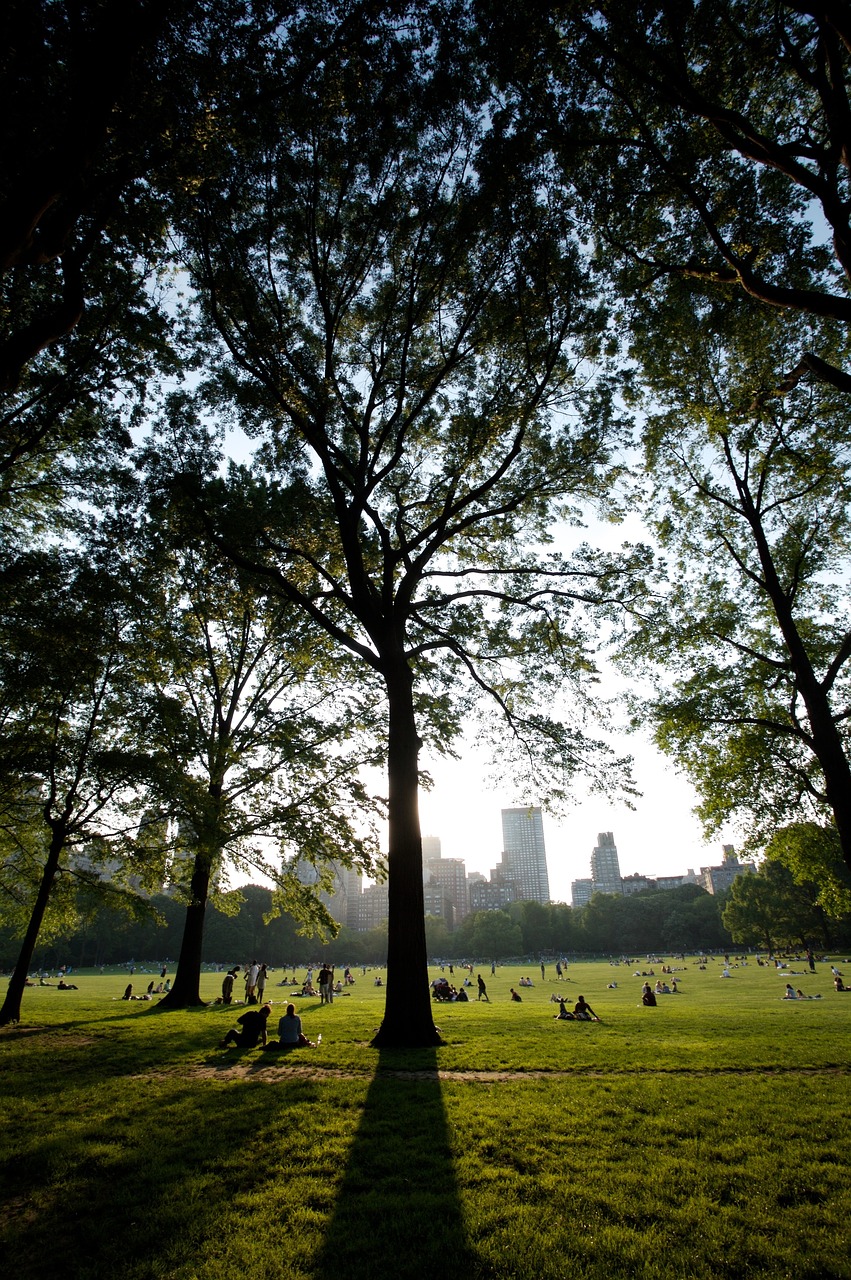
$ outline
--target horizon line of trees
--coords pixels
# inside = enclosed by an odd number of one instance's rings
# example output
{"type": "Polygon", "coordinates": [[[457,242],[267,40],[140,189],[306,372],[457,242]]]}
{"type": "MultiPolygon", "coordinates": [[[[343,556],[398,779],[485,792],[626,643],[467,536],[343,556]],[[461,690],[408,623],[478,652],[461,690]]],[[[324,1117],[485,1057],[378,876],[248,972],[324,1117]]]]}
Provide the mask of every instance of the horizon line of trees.
{"type": "MultiPolygon", "coordinates": [[[[647,890],[625,897],[598,893],[582,908],[560,903],[517,902],[504,909],[471,913],[451,932],[439,917],[426,916],[425,924],[429,958],[452,962],[478,958],[481,962],[542,955],[629,955],[728,952],[739,944],[765,951],[851,947],[851,911],[830,917],[816,905],[810,887],[795,885],[791,873],[777,863],[766,863],[755,875],[740,877],[726,895],[711,895],[699,886],[687,885],[667,890],[647,890]]],[[[300,934],[298,920],[285,912],[272,919],[273,890],[250,883],[223,896],[222,908],[209,912],[202,953],[202,964],[240,964],[256,958],[279,970],[321,958],[337,965],[385,964],[387,956],[387,924],[361,932],[342,925],[336,937],[300,934]]],[[[80,968],[175,960],[179,950],[186,906],[177,897],[161,893],[150,900],[151,914],[145,919],[132,919],[92,897],[79,903],[81,925],[36,949],[32,972],[68,964],[80,968]]],[[[11,929],[0,929],[0,968],[7,969],[18,951],[11,929]]]]}

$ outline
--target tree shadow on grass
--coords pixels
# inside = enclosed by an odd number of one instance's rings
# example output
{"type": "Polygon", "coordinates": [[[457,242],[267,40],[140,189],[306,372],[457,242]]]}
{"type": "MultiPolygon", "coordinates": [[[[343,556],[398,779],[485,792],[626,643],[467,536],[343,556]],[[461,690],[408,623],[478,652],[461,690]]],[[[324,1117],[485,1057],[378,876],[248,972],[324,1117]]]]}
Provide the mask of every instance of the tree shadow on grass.
{"type": "Polygon", "coordinates": [[[423,1051],[417,1070],[401,1070],[410,1064],[410,1054],[382,1050],[375,1078],[369,1087],[323,1248],[314,1264],[317,1280],[370,1280],[377,1275],[392,1275],[395,1280],[427,1276],[432,1280],[483,1280],[489,1273],[467,1242],[454,1168],[448,1123],[443,1103],[435,1050],[423,1051]]]}
{"type": "Polygon", "coordinates": [[[101,1280],[104,1276],[141,1278],[189,1275],[220,1232],[222,1219],[239,1197],[249,1202],[264,1189],[267,1175],[263,1161],[245,1155],[260,1148],[259,1134],[268,1139],[271,1118],[283,1128],[296,1126],[304,1107],[315,1103],[315,1085],[292,1081],[285,1095],[262,1088],[223,1089],[199,1088],[194,1080],[154,1079],[123,1108],[113,1100],[108,1124],[82,1101],[57,1095],[53,1123],[0,1161],[0,1195],[6,1206],[0,1225],[0,1252],[14,1260],[14,1274],[21,1280],[39,1280],[54,1273],[75,1280],[101,1280]]]}

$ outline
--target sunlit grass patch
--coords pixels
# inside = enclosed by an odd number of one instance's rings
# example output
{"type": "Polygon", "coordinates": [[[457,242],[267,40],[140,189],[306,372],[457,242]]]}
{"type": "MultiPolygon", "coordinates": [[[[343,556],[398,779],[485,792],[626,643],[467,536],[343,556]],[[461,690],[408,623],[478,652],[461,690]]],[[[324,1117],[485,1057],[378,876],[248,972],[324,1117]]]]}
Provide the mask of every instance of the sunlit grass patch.
{"type": "MultiPolygon", "coordinates": [[[[324,1034],[321,1048],[280,1055],[215,1047],[241,1009],[217,1007],[170,1014],[114,1000],[118,979],[82,976],[79,992],[27,991],[29,1025],[0,1033],[3,1216],[0,1243],[23,1280],[56,1272],[71,1278],[246,1280],[371,1280],[376,1274],[493,1280],[617,1280],[619,1276],[820,1280],[850,1276],[848,1003],[831,996],[825,974],[798,981],[824,997],[798,1006],[781,1002],[782,980],[753,965],[720,982],[717,971],[685,971],[682,996],[662,998],[655,1011],[639,1007],[640,980],[603,964],[571,967],[570,994],[583,992],[603,1022],[556,1024],[549,982],[525,990],[521,1006],[506,999],[522,970],[500,970],[487,982],[493,1003],[435,1007],[447,1044],[435,1051],[377,1053],[367,1043],[382,1014],[384,992],[366,980],[329,1010],[308,999],[299,1004],[309,1035],[324,1034]]],[[[219,984],[212,974],[204,980],[211,998],[219,984]]],[[[288,994],[273,992],[282,1013],[288,994]]]]}

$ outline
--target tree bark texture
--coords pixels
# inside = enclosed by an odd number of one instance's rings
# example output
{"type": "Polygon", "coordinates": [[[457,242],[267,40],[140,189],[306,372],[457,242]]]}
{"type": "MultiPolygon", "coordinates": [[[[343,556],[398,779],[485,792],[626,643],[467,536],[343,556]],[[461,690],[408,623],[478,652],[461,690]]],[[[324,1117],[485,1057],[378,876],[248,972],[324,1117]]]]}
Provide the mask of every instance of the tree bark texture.
{"type": "Polygon", "coordinates": [[[422,869],[422,847],[418,805],[418,758],[420,743],[415,722],[411,672],[403,661],[386,677],[389,709],[388,766],[389,835],[388,884],[389,903],[387,981],[384,1021],[372,1042],[374,1047],[427,1047],[443,1043],[434,1024],[428,980],[422,869]]]}
{"type": "Polygon", "coordinates": [[[206,1004],[200,994],[200,978],[205,917],[212,869],[212,860],[208,852],[202,850],[196,854],[190,888],[190,901],[187,907],[180,952],[174,982],[170,990],[158,1004],[159,1008],[172,1009],[194,1007],[206,1004]]]}

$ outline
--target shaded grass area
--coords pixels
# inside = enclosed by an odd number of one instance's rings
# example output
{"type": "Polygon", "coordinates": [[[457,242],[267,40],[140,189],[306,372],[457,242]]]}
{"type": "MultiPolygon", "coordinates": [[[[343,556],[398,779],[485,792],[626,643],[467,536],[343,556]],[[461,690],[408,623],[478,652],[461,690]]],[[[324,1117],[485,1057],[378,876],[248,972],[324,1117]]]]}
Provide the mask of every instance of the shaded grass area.
{"type": "MultiPolygon", "coordinates": [[[[324,1030],[321,1049],[279,1055],[213,1048],[239,1008],[164,1014],[147,1005],[116,1004],[95,977],[77,993],[30,990],[32,1024],[0,1034],[1,1248],[22,1280],[46,1275],[217,1280],[236,1276],[359,1280],[368,1276],[609,1280],[620,1276],[820,1280],[850,1276],[851,1213],[848,1036],[851,996],[786,1006],[776,976],[750,968],[719,984],[716,971],[690,975],[685,993],[656,1010],[639,1009],[633,981],[608,992],[608,965],[575,970],[576,983],[605,1020],[597,1025],[556,1024],[548,983],[524,995],[524,1003],[440,1007],[435,1015],[450,1043],[440,1050],[376,1053],[365,1044],[381,1013],[383,993],[366,985],[328,1010],[304,1000],[300,1008],[310,1035],[324,1030]]],[[[520,971],[506,971],[498,982],[514,986],[520,971]]]]}

